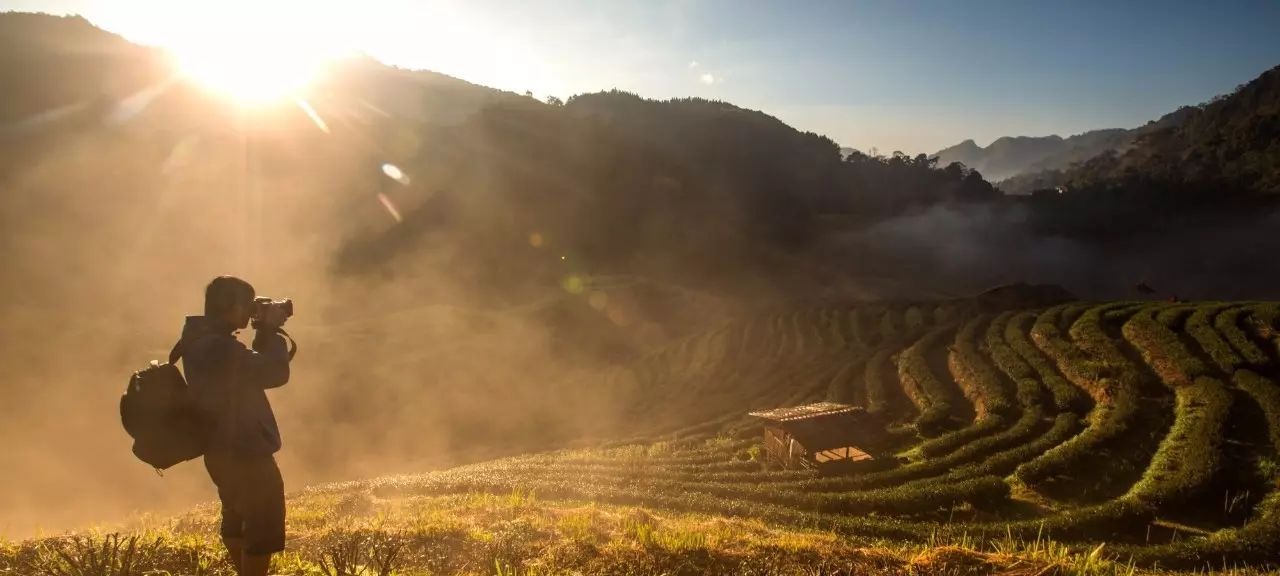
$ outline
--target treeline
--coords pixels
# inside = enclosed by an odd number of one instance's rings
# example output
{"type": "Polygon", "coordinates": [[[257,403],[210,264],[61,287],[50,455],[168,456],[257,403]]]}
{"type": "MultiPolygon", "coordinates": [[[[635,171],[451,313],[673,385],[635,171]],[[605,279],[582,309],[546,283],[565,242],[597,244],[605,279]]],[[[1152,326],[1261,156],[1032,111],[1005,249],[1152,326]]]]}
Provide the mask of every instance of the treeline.
{"type": "MultiPolygon", "coordinates": [[[[795,130],[772,116],[721,102],[694,98],[655,101],[617,90],[571,97],[565,104],[542,104],[530,99],[490,105],[456,127],[424,126],[423,145],[413,157],[394,160],[412,173],[438,175],[415,189],[431,186],[430,199],[406,211],[402,229],[357,239],[342,257],[346,266],[368,267],[434,233],[448,231],[449,245],[466,244],[467,262],[499,263],[511,255],[509,247],[535,230],[581,266],[598,273],[679,271],[714,262],[717,270],[735,273],[768,265],[780,254],[801,251],[822,232],[815,222],[819,216],[841,215],[853,223],[871,223],[940,203],[997,201],[1002,196],[977,172],[957,163],[943,168],[924,155],[871,156],[856,151],[843,158],[837,143],[824,136],[795,130]]],[[[528,278],[540,274],[525,262],[485,268],[528,278]]]]}
{"type": "MultiPolygon", "coordinates": [[[[856,150],[843,157],[838,145],[826,136],[799,131],[762,112],[742,109],[724,102],[693,98],[655,101],[617,90],[573,97],[566,106],[571,113],[602,119],[630,138],[654,145],[685,165],[703,182],[717,181],[732,186],[728,193],[745,200],[756,217],[772,221],[780,216],[802,220],[818,214],[850,214],[869,221],[886,218],[911,209],[940,202],[992,200],[1000,195],[975,171],[958,164],[942,167],[925,155],[909,156],[898,151],[889,156],[863,154],[856,150]]],[[[795,240],[796,223],[775,222],[769,226],[795,240]]]]}

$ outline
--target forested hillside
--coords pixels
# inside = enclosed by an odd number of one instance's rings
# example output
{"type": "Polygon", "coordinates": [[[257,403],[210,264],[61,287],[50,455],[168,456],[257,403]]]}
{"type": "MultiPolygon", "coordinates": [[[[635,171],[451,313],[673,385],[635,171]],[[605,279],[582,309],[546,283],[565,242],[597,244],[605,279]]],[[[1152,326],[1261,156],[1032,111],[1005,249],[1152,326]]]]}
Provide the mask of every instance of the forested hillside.
{"type": "Polygon", "coordinates": [[[1217,199],[1234,195],[1249,196],[1274,196],[1280,193],[1280,66],[1264,73],[1256,79],[1239,87],[1231,94],[1221,96],[1203,105],[1186,109],[1182,122],[1152,131],[1144,136],[1133,149],[1123,154],[1101,156],[1067,172],[1063,177],[1069,186],[1085,189],[1098,188],[1140,188],[1153,191],[1163,188],[1194,194],[1208,194],[1217,199]]]}
{"type": "Polygon", "coordinates": [[[1010,181],[1005,188],[1026,191],[1060,186],[1073,191],[1112,191],[1163,199],[1192,200],[1213,203],[1275,196],[1280,188],[1280,67],[1270,70],[1234,91],[1197,106],[1188,106],[1142,128],[1129,148],[1103,153],[1068,167],[1023,175],[1010,181]]]}

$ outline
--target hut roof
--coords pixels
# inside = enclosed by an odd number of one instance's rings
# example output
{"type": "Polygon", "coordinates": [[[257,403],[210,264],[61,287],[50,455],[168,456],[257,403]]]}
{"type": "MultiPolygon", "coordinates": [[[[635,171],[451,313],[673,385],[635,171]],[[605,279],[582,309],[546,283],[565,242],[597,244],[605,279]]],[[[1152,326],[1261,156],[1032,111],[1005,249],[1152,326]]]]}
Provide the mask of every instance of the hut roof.
{"type": "Polygon", "coordinates": [[[763,411],[750,412],[748,415],[768,420],[781,421],[794,420],[844,412],[862,410],[854,406],[830,402],[820,402],[811,404],[793,407],[779,408],[763,411]]]}
{"type": "Polygon", "coordinates": [[[810,451],[818,451],[849,446],[864,446],[875,447],[885,438],[884,430],[878,419],[867,413],[863,408],[828,402],[822,402],[802,406],[754,412],[748,414],[776,423],[810,451]]]}

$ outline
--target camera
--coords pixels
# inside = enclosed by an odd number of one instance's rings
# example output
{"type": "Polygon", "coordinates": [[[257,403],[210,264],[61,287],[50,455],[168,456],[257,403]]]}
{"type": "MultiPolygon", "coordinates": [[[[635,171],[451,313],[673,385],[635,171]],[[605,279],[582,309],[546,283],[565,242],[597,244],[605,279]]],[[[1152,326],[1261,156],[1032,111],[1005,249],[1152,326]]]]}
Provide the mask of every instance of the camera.
{"type": "Polygon", "coordinates": [[[281,323],[286,319],[293,315],[293,304],[291,299],[273,300],[268,297],[258,297],[254,299],[253,306],[252,319],[257,322],[269,321],[273,319],[281,323]]]}

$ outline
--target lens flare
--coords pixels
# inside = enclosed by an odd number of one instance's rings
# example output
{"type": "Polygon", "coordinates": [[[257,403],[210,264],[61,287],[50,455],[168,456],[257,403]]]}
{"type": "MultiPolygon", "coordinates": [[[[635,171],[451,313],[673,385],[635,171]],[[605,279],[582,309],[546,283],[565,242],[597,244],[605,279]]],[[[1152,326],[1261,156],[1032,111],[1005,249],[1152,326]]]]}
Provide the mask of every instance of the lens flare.
{"type": "Polygon", "coordinates": [[[562,279],[562,288],[572,294],[581,294],[585,289],[585,282],[580,276],[570,276],[562,279]]]}
{"type": "Polygon", "coordinates": [[[410,184],[411,180],[408,175],[403,172],[400,168],[390,163],[384,163],[381,168],[384,175],[404,185],[410,184]]]}
{"type": "Polygon", "coordinates": [[[308,101],[301,99],[297,99],[295,102],[299,108],[303,110],[316,126],[323,132],[327,134],[331,131],[330,130],[327,124],[318,113],[311,105],[308,101]]]}
{"type": "Polygon", "coordinates": [[[384,193],[378,193],[377,198],[390,215],[397,223],[401,223],[403,219],[399,210],[393,201],[384,193]]]}

